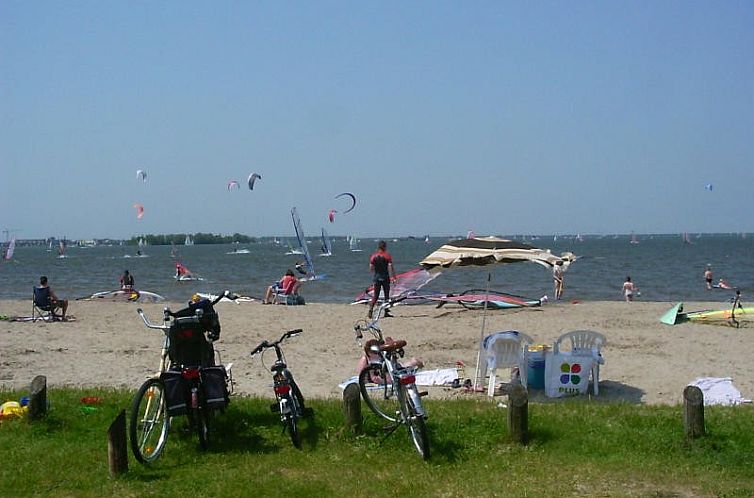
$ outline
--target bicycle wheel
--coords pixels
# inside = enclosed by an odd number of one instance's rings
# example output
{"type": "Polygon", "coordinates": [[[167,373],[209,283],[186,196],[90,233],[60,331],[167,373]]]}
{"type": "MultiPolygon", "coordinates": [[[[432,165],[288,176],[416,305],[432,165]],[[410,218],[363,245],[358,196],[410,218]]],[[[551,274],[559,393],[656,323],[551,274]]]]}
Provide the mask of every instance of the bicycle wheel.
{"type": "Polygon", "coordinates": [[[169,418],[166,412],[164,384],[158,379],[154,378],[146,380],[139,389],[132,402],[129,424],[129,433],[132,451],[137,461],[143,464],[148,464],[159,458],[165,446],[169,429],[169,418]]]}
{"type": "Polygon", "coordinates": [[[300,408],[294,396],[289,396],[287,402],[289,405],[290,409],[289,413],[285,415],[285,421],[293,446],[300,450],[302,444],[298,426],[298,415],[300,408]]]}
{"type": "Polygon", "coordinates": [[[401,411],[408,430],[409,434],[416,449],[425,461],[429,459],[430,453],[428,434],[425,421],[423,415],[419,414],[420,410],[418,410],[414,403],[414,399],[418,400],[419,396],[415,386],[413,387],[401,387],[401,411]],[[413,389],[413,393],[408,392],[413,389]]]}
{"type": "Polygon", "coordinates": [[[207,409],[201,407],[189,410],[189,415],[190,423],[196,432],[199,440],[200,448],[203,450],[207,450],[209,443],[209,413],[207,409]]]}
{"type": "Polygon", "coordinates": [[[381,384],[376,384],[371,381],[376,377],[383,379],[387,379],[387,372],[383,365],[379,364],[375,364],[366,366],[359,374],[359,387],[363,398],[370,409],[377,415],[391,422],[399,422],[398,414],[400,411],[397,398],[393,390],[393,385],[389,382],[381,384]]]}

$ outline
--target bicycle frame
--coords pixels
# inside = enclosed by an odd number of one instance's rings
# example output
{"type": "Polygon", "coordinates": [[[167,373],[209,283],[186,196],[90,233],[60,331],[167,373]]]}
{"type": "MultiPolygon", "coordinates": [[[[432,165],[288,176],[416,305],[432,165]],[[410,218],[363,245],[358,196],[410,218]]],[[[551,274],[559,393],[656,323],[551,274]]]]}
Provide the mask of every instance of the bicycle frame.
{"type": "Polygon", "coordinates": [[[270,368],[273,378],[273,389],[277,402],[271,406],[272,410],[279,413],[281,422],[289,431],[291,439],[295,447],[300,448],[301,442],[297,424],[297,419],[305,416],[304,400],[291,372],[288,368],[280,344],[286,339],[297,335],[303,331],[299,329],[286,332],[276,341],[271,343],[265,340],[256,347],[251,353],[251,357],[270,348],[275,349],[276,359],[270,368]]]}

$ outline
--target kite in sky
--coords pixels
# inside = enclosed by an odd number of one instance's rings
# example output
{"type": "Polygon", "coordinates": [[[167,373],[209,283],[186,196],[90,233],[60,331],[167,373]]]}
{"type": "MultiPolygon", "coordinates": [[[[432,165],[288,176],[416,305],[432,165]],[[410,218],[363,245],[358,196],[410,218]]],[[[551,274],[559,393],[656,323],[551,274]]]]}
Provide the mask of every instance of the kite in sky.
{"type": "Polygon", "coordinates": [[[137,213],[137,219],[141,220],[144,214],[144,209],[143,205],[139,204],[135,204],[132,206],[136,209],[137,213]]]}
{"type": "Polygon", "coordinates": [[[345,196],[350,197],[352,204],[347,210],[343,211],[343,214],[347,213],[351,211],[355,208],[356,204],[356,198],[353,193],[348,192],[344,192],[335,196],[336,199],[345,196]]]}
{"type": "Polygon", "coordinates": [[[228,182],[227,187],[228,191],[235,190],[233,189],[237,190],[240,189],[240,186],[238,182],[234,180],[232,180],[228,182]]]}
{"type": "Polygon", "coordinates": [[[257,173],[253,173],[249,175],[248,180],[248,186],[250,190],[253,190],[255,181],[259,178],[261,181],[261,176],[257,173]]]}
{"type": "Polygon", "coordinates": [[[139,169],[136,173],[137,179],[139,179],[146,183],[147,179],[147,175],[146,171],[139,169]]]}

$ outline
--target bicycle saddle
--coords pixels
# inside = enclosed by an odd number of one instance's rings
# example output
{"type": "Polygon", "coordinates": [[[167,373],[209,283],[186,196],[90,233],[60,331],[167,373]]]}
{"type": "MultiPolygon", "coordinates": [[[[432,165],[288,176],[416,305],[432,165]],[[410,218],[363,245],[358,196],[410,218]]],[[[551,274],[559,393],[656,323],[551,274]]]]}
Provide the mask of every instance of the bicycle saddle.
{"type": "Polygon", "coordinates": [[[380,346],[380,350],[384,352],[389,352],[398,350],[404,348],[408,343],[404,340],[394,340],[380,346]]]}

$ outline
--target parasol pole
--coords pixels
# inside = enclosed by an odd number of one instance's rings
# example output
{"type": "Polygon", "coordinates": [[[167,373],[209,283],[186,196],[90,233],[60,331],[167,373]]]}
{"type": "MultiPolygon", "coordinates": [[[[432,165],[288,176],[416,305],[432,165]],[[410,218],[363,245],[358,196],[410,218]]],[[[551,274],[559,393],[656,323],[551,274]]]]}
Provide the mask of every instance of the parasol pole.
{"type": "Polygon", "coordinates": [[[491,272],[488,272],[487,285],[486,283],[485,299],[483,307],[483,311],[481,328],[476,363],[474,386],[474,391],[476,391],[478,386],[484,387],[484,375],[480,373],[481,353],[483,348],[484,334],[486,322],[486,317],[488,305],[488,299],[490,287],[491,272]]]}

